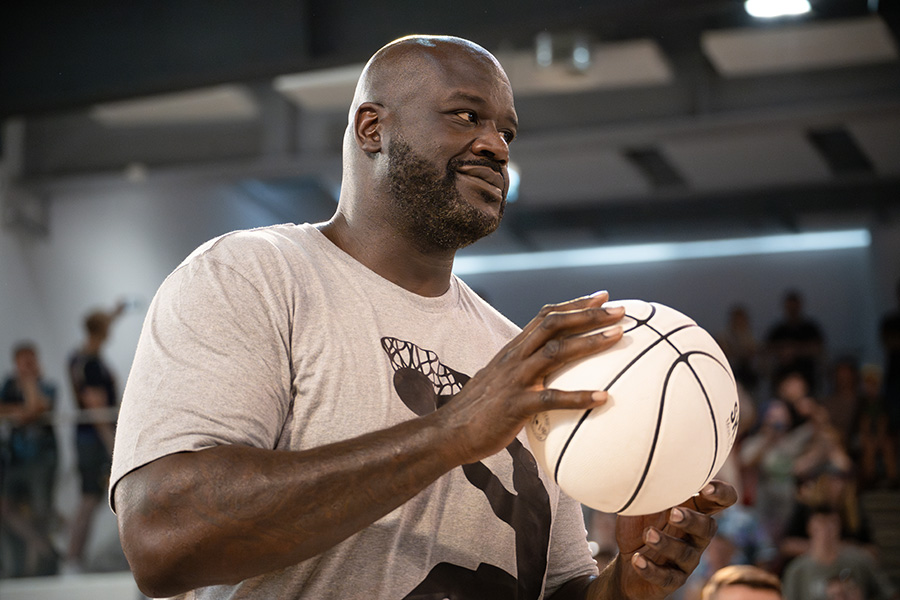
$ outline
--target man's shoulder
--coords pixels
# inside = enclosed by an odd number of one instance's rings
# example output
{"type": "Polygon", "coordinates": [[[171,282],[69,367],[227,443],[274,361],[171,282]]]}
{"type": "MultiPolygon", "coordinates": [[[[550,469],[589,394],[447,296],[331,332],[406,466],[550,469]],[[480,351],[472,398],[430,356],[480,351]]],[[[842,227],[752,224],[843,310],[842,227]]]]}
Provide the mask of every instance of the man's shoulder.
{"type": "Polygon", "coordinates": [[[211,264],[218,264],[230,270],[248,275],[259,274],[302,264],[314,259],[312,254],[323,251],[319,232],[314,226],[307,224],[298,225],[289,223],[229,232],[212,239],[197,248],[180,263],[175,272],[188,267],[200,267],[211,264]]]}
{"type": "Polygon", "coordinates": [[[185,263],[204,257],[222,260],[230,256],[240,257],[246,256],[248,252],[282,252],[289,246],[303,245],[309,243],[310,237],[309,232],[310,226],[289,223],[249,229],[237,230],[223,234],[212,239],[199,246],[185,259],[185,263]]]}
{"type": "Polygon", "coordinates": [[[876,565],[875,559],[866,551],[852,544],[845,544],[841,549],[839,556],[839,561],[844,563],[848,566],[854,566],[872,567],[876,565]]]}

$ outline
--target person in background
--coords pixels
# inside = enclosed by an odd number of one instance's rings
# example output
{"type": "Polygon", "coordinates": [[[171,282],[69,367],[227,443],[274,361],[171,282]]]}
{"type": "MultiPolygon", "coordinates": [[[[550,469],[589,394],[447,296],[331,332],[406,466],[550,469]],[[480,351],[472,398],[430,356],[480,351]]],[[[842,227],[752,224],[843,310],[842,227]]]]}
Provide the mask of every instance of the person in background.
{"type": "Polygon", "coordinates": [[[776,541],[780,540],[791,509],[796,492],[796,482],[794,474],[794,461],[800,456],[815,433],[814,427],[808,423],[794,429],[791,414],[786,403],[775,398],[768,404],[759,430],[745,439],[739,449],[741,464],[755,474],[756,486],[754,497],[754,507],[770,538],[776,541]]]}
{"type": "Polygon", "coordinates": [[[825,342],[823,333],[818,323],[804,313],[804,304],[802,294],[796,290],[788,290],[783,296],[783,318],[771,326],[766,336],[766,351],[773,363],[770,371],[772,379],[777,381],[783,373],[790,371],[799,372],[806,380],[811,392],[816,393],[821,373],[822,361],[824,354],[825,342]]]}
{"type": "Polygon", "coordinates": [[[828,412],[832,424],[841,436],[842,442],[846,448],[852,449],[853,444],[858,443],[855,439],[855,427],[861,401],[860,376],[860,371],[857,358],[845,355],[834,362],[829,372],[830,388],[828,394],[822,398],[822,404],[828,412]]]}
{"type": "Polygon", "coordinates": [[[735,305],[730,309],[727,327],[716,336],[718,343],[727,357],[737,381],[751,394],[756,394],[760,379],[759,366],[759,345],[752,329],[747,308],[742,305],[735,305]]]}
{"type": "Polygon", "coordinates": [[[814,507],[825,505],[833,507],[840,517],[840,536],[842,543],[854,545],[870,554],[873,558],[877,558],[877,550],[872,533],[869,519],[860,500],[852,467],[843,467],[834,463],[829,463],[823,467],[819,475],[802,483],[792,513],[785,530],[785,535],[780,544],[781,555],[789,560],[808,551],[810,547],[810,541],[807,529],[807,523],[814,507]]]}
{"type": "Polygon", "coordinates": [[[854,585],[862,591],[862,597],[868,600],[894,600],[898,597],[897,590],[870,554],[854,546],[841,543],[841,518],[836,509],[827,503],[812,508],[807,521],[807,530],[809,538],[809,549],[788,563],[782,578],[784,600],[827,600],[829,585],[835,578],[852,580],[854,585]]]}
{"type": "Polygon", "coordinates": [[[116,379],[102,356],[102,350],[108,339],[111,325],[124,312],[125,304],[120,302],[113,311],[96,310],[90,313],[84,319],[86,338],[82,346],[71,354],[68,364],[71,384],[80,415],[76,431],[77,464],[81,480],[81,499],[73,520],[64,569],[68,572],[81,572],[84,568],[84,552],[89,536],[94,512],[106,496],[114,441],[115,408],[119,400],[116,379]]]}
{"type": "Polygon", "coordinates": [[[884,364],[883,395],[888,415],[888,434],[892,439],[896,450],[898,434],[900,430],[900,279],[897,280],[895,291],[897,306],[894,310],[884,315],[880,324],[880,339],[884,352],[884,364]]]}
{"type": "Polygon", "coordinates": [[[713,574],[702,590],[701,600],[782,600],[781,583],[777,576],[761,568],[750,565],[733,565],[721,568],[713,574]]]}
{"type": "Polygon", "coordinates": [[[36,346],[29,342],[21,342],[13,348],[14,371],[4,382],[0,391],[0,479],[0,532],[11,547],[12,564],[7,566],[0,565],[0,574],[14,577],[48,575],[57,573],[57,557],[49,535],[49,527],[54,521],[54,492],[58,459],[56,439],[51,420],[57,388],[43,377],[36,346]]]}
{"type": "Polygon", "coordinates": [[[882,486],[896,489],[900,483],[898,475],[896,438],[891,431],[889,408],[882,394],[882,371],[877,365],[867,365],[862,370],[862,390],[859,414],[857,421],[857,435],[860,453],[860,479],[864,489],[882,486]]]}

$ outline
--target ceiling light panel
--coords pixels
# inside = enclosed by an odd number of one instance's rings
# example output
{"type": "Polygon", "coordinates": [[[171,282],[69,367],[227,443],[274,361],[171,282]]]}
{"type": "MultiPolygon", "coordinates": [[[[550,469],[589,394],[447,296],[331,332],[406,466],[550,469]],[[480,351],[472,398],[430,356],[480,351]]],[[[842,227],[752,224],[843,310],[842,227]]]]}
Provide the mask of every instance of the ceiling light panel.
{"type": "Polygon", "coordinates": [[[815,22],[770,28],[755,29],[749,28],[709,31],[702,33],[701,44],[704,52],[719,74],[728,77],[762,75],[798,71],[846,67],[898,60],[898,49],[888,27],[879,16],[815,22]]]}

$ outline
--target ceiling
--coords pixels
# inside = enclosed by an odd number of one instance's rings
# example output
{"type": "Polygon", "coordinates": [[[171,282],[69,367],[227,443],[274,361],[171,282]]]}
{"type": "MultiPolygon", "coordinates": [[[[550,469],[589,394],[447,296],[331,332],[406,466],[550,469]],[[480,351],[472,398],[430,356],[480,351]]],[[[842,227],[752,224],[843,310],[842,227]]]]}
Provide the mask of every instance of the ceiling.
{"type": "Polygon", "coordinates": [[[121,173],[136,179],[196,174],[265,184],[258,201],[280,194],[286,207],[333,197],[340,175],[339,145],[353,84],[365,59],[383,43],[410,32],[451,33],[475,40],[496,54],[510,75],[522,127],[511,154],[521,174],[520,194],[500,234],[481,247],[486,250],[574,246],[615,239],[690,238],[811,229],[900,217],[900,22],[898,2],[867,0],[812,0],[813,15],[781,21],[753,22],[739,0],[566,0],[487,3],[463,0],[447,5],[405,1],[363,3],[350,0],[264,1],[146,0],[130,2],[60,3],[51,11],[35,2],[6,8],[0,18],[0,117],[6,121],[2,152],[14,186],[46,190],[75,180],[121,173]],[[577,48],[587,48],[590,60],[577,66],[570,60],[577,48]],[[550,65],[537,65],[540,48],[554,50],[550,65]]]}

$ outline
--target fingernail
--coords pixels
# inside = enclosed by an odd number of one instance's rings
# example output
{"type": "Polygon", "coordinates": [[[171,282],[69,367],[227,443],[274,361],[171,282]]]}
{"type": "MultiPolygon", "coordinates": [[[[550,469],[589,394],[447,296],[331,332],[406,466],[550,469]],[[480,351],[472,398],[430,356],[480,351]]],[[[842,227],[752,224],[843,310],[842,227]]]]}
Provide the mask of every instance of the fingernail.
{"type": "Polygon", "coordinates": [[[594,391],[591,396],[592,400],[596,402],[604,402],[608,400],[608,392],[604,391],[594,391]]]}
{"type": "Polygon", "coordinates": [[[655,544],[659,542],[660,538],[659,534],[656,530],[652,529],[648,529],[645,533],[645,542],[649,544],[655,544]]]}
{"type": "Polygon", "coordinates": [[[601,334],[604,338],[609,339],[615,337],[617,337],[622,334],[623,330],[621,326],[616,326],[609,329],[604,330],[601,334]]]}
{"type": "Polygon", "coordinates": [[[710,483],[702,489],[701,493],[708,496],[713,494],[715,490],[715,486],[714,485],[710,483]]]}
{"type": "Polygon", "coordinates": [[[632,557],[632,564],[637,568],[642,570],[647,568],[647,562],[645,558],[639,553],[635,553],[632,557]]]}
{"type": "Polygon", "coordinates": [[[592,298],[597,297],[603,295],[608,295],[608,292],[605,290],[601,290],[593,293],[588,297],[592,298]]]}
{"type": "Polygon", "coordinates": [[[671,512],[670,521],[674,523],[678,523],[684,520],[684,513],[678,508],[673,508],[671,512]]]}

